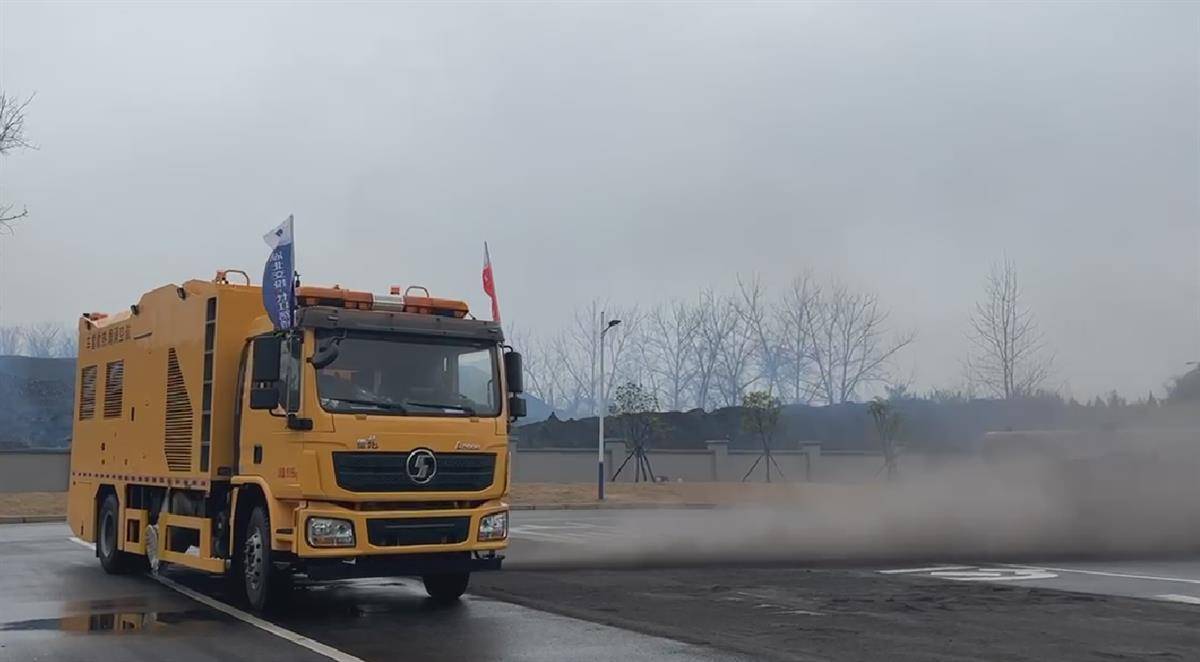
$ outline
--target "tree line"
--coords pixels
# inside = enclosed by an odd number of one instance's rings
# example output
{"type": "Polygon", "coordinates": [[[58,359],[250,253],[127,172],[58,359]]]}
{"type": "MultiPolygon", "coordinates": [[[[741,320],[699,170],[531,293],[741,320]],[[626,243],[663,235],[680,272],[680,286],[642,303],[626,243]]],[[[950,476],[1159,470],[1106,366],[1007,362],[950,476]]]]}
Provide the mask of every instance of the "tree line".
{"type": "Polygon", "coordinates": [[[78,352],[78,339],[75,327],[51,322],[23,325],[0,326],[0,356],[17,355],[45,358],[75,358],[78,352]]]}
{"type": "MultiPolygon", "coordinates": [[[[666,410],[710,409],[740,405],[748,392],[763,391],[787,404],[842,404],[902,383],[894,373],[894,359],[916,339],[916,331],[894,328],[889,310],[876,294],[805,272],[794,277],[783,288],[772,290],[758,277],[739,278],[727,290],[703,289],[689,299],[670,300],[646,307],[636,304],[602,305],[596,303],[576,309],[566,327],[556,332],[535,334],[518,330],[512,334],[513,342],[525,355],[528,390],[565,417],[594,416],[602,393],[610,403],[619,385],[636,384],[666,410]],[[597,367],[600,329],[611,318],[622,322],[606,335],[606,373],[600,385],[597,367]]],[[[984,281],[982,297],[968,317],[965,331],[972,349],[962,363],[967,392],[1009,399],[1036,395],[1050,376],[1053,363],[1031,309],[1025,306],[1015,263],[1007,260],[996,263],[984,281]]]]}

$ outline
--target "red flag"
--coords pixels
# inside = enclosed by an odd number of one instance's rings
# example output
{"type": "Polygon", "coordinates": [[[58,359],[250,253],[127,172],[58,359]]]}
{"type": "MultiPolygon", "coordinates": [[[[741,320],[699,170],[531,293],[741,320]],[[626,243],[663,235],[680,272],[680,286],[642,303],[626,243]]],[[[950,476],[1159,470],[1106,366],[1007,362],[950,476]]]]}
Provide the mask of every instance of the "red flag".
{"type": "Polygon", "coordinates": [[[487,245],[485,241],[485,261],[482,273],[483,290],[491,298],[492,317],[495,322],[500,322],[500,316],[493,272],[487,245]]]}

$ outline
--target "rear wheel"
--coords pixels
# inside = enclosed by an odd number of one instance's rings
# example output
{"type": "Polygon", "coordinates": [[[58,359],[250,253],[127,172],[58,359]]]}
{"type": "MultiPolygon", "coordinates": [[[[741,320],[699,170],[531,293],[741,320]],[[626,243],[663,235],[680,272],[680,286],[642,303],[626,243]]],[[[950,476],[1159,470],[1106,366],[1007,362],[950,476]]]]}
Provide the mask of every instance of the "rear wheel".
{"type": "Polygon", "coordinates": [[[280,602],[280,598],[290,587],[290,577],[286,572],[275,567],[271,545],[269,517],[264,506],[254,506],[246,525],[240,556],[236,565],[240,566],[245,596],[250,607],[259,612],[265,612],[280,602]]]}
{"type": "Polygon", "coordinates": [[[96,549],[103,569],[110,574],[126,574],[137,569],[138,565],[138,559],[135,555],[121,551],[118,547],[118,538],[120,531],[120,514],[118,498],[113,494],[108,494],[102,503],[98,518],[97,526],[96,549]]]}
{"type": "Polygon", "coordinates": [[[443,573],[427,575],[422,577],[425,588],[430,597],[437,603],[450,603],[459,599],[465,592],[468,585],[470,576],[470,572],[461,572],[457,573],[443,573]]]}

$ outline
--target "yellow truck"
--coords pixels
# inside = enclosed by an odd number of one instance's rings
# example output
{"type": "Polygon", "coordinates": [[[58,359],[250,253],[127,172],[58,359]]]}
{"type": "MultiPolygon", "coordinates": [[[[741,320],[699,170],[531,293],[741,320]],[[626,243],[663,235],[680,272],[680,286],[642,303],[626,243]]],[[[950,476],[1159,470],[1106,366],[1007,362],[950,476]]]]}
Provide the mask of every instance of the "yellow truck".
{"type": "Polygon", "coordinates": [[[265,311],[260,287],[238,270],[220,271],[212,281],[195,280],[154,289],[119,314],[88,313],[81,316],[68,515],[74,535],[96,543],[96,554],[106,572],[156,571],[165,563],[228,576],[253,610],[269,609],[297,576],[311,581],[370,576],[420,576],[432,599],[452,602],[465,591],[472,571],[500,569],[508,534],[509,426],[523,413],[521,356],[506,346],[498,323],[473,319],[463,302],[433,298],[420,287],[383,295],[340,288],[298,287],[293,328],[276,331],[265,311]]]}

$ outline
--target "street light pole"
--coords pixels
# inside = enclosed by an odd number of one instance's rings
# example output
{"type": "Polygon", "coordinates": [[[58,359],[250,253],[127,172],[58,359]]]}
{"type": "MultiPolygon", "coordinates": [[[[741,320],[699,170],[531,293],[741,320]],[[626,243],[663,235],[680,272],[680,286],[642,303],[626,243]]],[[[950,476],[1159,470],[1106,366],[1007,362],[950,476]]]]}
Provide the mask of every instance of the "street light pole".
{"type": "Polygon", "coordinates": [[[605,451],[604,444],[605,440],[604,425],[607,406],[605,389],[604,336],[611,329],[620,323],[620,320],[605,320],[605,314],[602,310],[601,315],[602,327],[599,338],[599,396],[600,404],[598,422],[598,473],[597,494],[600,501],[604,501],[605,465],[605,451]]]}

